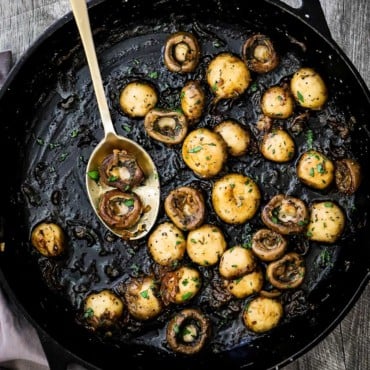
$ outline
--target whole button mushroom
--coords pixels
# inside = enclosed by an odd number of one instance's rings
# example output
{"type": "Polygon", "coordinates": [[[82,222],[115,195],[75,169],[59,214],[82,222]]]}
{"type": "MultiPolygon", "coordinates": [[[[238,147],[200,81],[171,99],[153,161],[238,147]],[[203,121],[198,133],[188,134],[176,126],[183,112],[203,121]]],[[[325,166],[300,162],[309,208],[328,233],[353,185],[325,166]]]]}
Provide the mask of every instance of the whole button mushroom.
{"type": "Polygon", "coordinates": [[[205,201],[202,192],[199,190],[190,186],[181,186],[170,191],[166,198],[164,203],[165,211],[168,216],[176,226],[183,230],[192,230],[200,226],[203,222],[205,218],[205,201]]]}
{"type": "Polygon", "coordinates": [[[227,246],[224,234],[219,227],[211,224],[205,224],[188,232],[186,248],[189,258],[195,263],[202,266],[212,266],[216,264],[225,250],[227,246]]]}
{"type": "Polygon", "coordinates": [[[320,152],[313,149],[303,153],[299,159],[297,165],[297,176],[300,181],[309,186],[316,189],[325,189],[331,184],[334,179],[334,171],[335,169],[334,164],[327,156],[320,152]]]}
{"type": "Polygon", "coordinates": [[[260,147],[261,152],[264,157],[269,160],[275,162],[282,163],[290,161],[294,157],[295,151],[295,145],[294,141],[287,131],[283,129],[279,128],[275,128],[270,131],[264,134],[260,147]]]}
{"type": "Polygon", "coordinates": [[[186,266],[182,266],[176,270],[167,272],[163,276],[161,280],[161,284],[160,291],[162,299],[165,305],[167,305],[171,303],[176,304],[184,304],[189,302],[199,291],[201,287],[202,280],[200,272],[195,268],[186,266]]]}
{"type": "Polygon", "coordinates": [[[132,81],[125,86],[121,91],[119,100],[120,106],[123,112],[130,117],[136,118],[140,118],[145,116],[151,109],[155,107],[158,101],[158,97],[156,89],[149,82],[143,81],[132,81]]]}
{"type": "Polygon", "coordinates": [[[181,91],[180,96],[181,108],[183,112],[187,118],[190,125],[191,125],[199,121],[203,113],[205,107],[205,103],[206,97],[200,82],[196,80],[191,80],[186,82],[181,91]]]}
{"type": "Polygon", "coordinates": [[[348,158],[344,158],[336,161],[335,166],[335,184],[339,191],[345,194],[349,195],[355,193],[359,187],[362,179],[361,168],[360,164],[356,160],[348,158]]]}
{"type": "Polygon", "coordinates": [[[193,355],[202,350],[209,339],[211,334],[211,323],[210,319],[198,309],[192,308],[187,308],[175,314],[168,323],[166,331],[166,339],[168,344],[173,351],[186,355],[193,355]]]}
{"type": "Polygon", "coordinates": [[[225,283],[226,288],[235,298],[242,299],[259,292],[262,290],[264,282],[264,274],[260,268],[257,268],[253,271],[245,274],[235,279],[225,279],[224,283],[225,283]]]}
{"type": "Polygon", "coordinates": [[[274,231],[267,228],[262,228],[253,234],[252,239],[252,250],[257,257],[263,261],[267,261],[268,262],[273,261],[283,256],[287,248],[288,243],[285,237],[279,233],[274,231]]]}
{"type": "Polygon", "coordinates": [[[282,304],[278,300],[271,298],[261,296],[255,298],[248,302],[243,313],[243,321],[247,328],[257,333],[263,333],[268,331],[274,328],[278,325],[281,320],[283,316],[283,308],[282,304]]]}
{"type": "Polygon", "coordinates": [[[279,57],[274,47],[273,43],[269,37],[263,34],[255,34],[248,38],[243,45],[242,50],[242,59],[246,62],[249,69],[257,73],[265,73],[269,72],[273,70],[278,66],[279,62],[279,57]]]}
{"type": "Polygon", "coordinates": [[[263,207],[261,215],[262,220],[265,225],[272,230],[283,235],[287,235],[303,233],[306,228],[309,218],[309,212],[307,206],[301,199],[291,196],[283,194],[278,194],[271,198],[267,204],[263,207]]]}
{"type": "Polygon", "coordinates": [[[202,178],[210,178],[215,176],[222,170],[227,158],[227,145],[220,135],[207,128],[199,128],[190,132],[185,139],[182,146],[182,157],[186,165],[197,175],[202,178]]]}
{"type": "Polygon", "coordinates": [[[144,210],[142,202],[139,196],[133,192],[123,192],[117,189],[113,189],[102,194],[99,202],[97,211],[102,220],[110,227],[117,230],[128,229],[134,226],[139,220],[144,210]]]}
{"type": "Polygon", "coordinates": [[[126,285],[125,299],[129,313],[135,318],[142,321],[153,319],[161,313],[164,305],[159,297],[159,287],[155,278],[151,276],[141,276],[139,277],[131,278],[126,285]]]}
{"type": "Polygon", "coordinates": [[[297,103],[302,107],[314,110],[318,110],[322,108],[326,102],[328,98],[328,93],[327,88],[321,76],[312,68],[306,67],[302,67],[294,73],[291,79],[290,86],[291,91],[297,103]]]}
{"type": "Polygon", "coordinates": [[[294,108],[294,100],[288,88],[280,86],[271,86],[263,93],[261,101],[261,108],[264,115],[271,118],[280,119],[286,119],[292,116],[294,108]]]}
{"type": "Polygon", "coordinates": [[[62,228],[58,224],[51,222],[42,222],[35,226],[31,234],[31,242],[34,247],[44,256],[49,257],[55,257],[60,255],[65,252],[66,248],[66,242],[64,232],[62,228]]]}
{"type": "Polygon", "coordinates": [[[183,141],[188,131],[188,124],[186,116],[182,112],[173,110],[167,110],[155,108],[152,109],[145,115],[144,124],[145,129],[148,135],[154,139],[169,145],[174,145],[179,143],[183,141]]]}
{"type": "Polygon", "coordinates": [[[256,261],[252,251],[241,246],[237,245],[226,250],[222,255],[219,264],[219,271],[222,277],[229,279],[234,279],[252,271],[256,268],[256,261]]]}
{"type": "Polygon", "coordinates": [[[186,241],[183,232],[177,226],[170,222],[164,222],[157,225],[148,237],[148,249],[155,262],[163,266],[172,266],[183,258],[186,248],[186,241]]]}
{"type": "Polygon", "coordinates": [[[144,179],[144,174],[137,161],[135,156],[125,150],[114,149],[112,153],[105,157],[99,167],[99,181],[111,187],[114,187],[122,191],[126,191],[129,189],[139,185],[144,179]]]}
{"type": "Polygon", "coordinates": [[[250,72],[243,60],[237,56],[230,53],[225,52],[220,54],[211,60],[207,68],[207,81],[211,90],[215,96],[214,102],[216,103],[221,99],[230,99],[237,98],[246,91],[251,81],[250,72]]]}
{"type": "Polygon", "coordinates": [[[84,318],[90,327],[90,329],[95,330],[99,328],[108,328],[116,324],[121,317],[123,313],[124,308],[124,304],[121,298],[119,297],[109,289],[103,289],[101,291],[89,294],[84,301],[84,318]]]}
{"type": "Polygon", "coordinates": [[[339,206],[339,205],[332,201],[317,201],[310,208],[310,218],[306,234],[310,240],[332,244],[338,240],[344,230],[346,219],[344,212],[339,206]]]}
{"type": "Polygon", "coordinates": [[[231,224],[241,224],[252,218],[256,213],[260,204],[261,194],[258,186],[250,177],[236,173],[229,173],[218,179],[214,183],[212,190],[212,203],[215,213],[225,222],[231,224]]]}
{"type": "Polygon", "coordinates": [[[273,286],[279,289],[292,289],[296,288],[301,285],[304,279],[306,270],[304,260],[302,256],[294,252],[291,252],[284,255],[284,256],[277,260],[269,263],[266,269],[266,274],[269,281],[273,286]]]}
{"type": "Polygon", "coordinates": [[[196,37],[192,33],[188,32],[181,32],[181,31],[172,34],[168,37],[165,44],[164,53],[164,62],[167,68],[172,72],[180,73],[184,73],[193,72],[198,65],[200,56],[200,46],[196,37]]]}
{"type": "Polygon", "coordinates": [[[244,155],[247,151],[251,140],[249,130],[243,126],[239,123],[231,119],[229,119],[221,122],[214,127],[214,131],[221,135],[227,145],[228,151],[229,154],[236,157],[244,155]]]}

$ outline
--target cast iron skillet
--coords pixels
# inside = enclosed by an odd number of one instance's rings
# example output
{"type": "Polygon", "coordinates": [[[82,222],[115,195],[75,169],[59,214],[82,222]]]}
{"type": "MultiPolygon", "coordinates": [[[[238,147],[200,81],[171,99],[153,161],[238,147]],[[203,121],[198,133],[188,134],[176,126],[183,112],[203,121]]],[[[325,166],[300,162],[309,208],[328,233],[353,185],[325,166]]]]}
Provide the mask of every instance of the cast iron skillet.
{"type": "MultiPolygon", "coordinates": [[[[214,310],[210,295],[191,304],[200,306],[212,316],[220,329],[219,334],[201,354],[186,359],[169,352],[162,338],[166,315],[150,324],[147,336],[135,335],[134,326],[118,338],[99,338],[86,331],[76,320],[76,313],[87,291],[109,286],[115,289],[130,275],[149,271],[148,258],[145,254],[145,240],[126,245],[111,237],[95,218],[84,190],[84,174],[87,157],[103,135],[83,52],[72,17],[68,15],[49,29],[18,62],[6,82],[0,96],[1,145],[9,148],[3,166],[4,193],[1,198],[2,239],[6,247],[0,258],[1,280],[4,288],[39,331],[53,370],[65,368],[69,362],[76,361],[91,369],[111,369],[120,364],[134,363],[137,369],[161,368],[198,369],[211,366],[227,366],[232,369],[260,369],[280,366],[301,355],[329,333],[344,316],[357,299],[369,277],[368,219],[369,203],[369,178],[366,172],[361,186],[355,196],[343,197],[332,189],[324,193],[301,190],[300,196],[309,202],[318,199],[336,199],[346,210],[348,221],[343,238],[332,247],[316,244],[309,246],[301,239],[293,240],[294,247],[306,257],[308,272],[304,286],[285,296],[286,314],[280,327],[263,335],[247,333],[237,316],[229,318],[230,306],[220,311],[214,310]],[[48,218],[64,226],[71,246],[66,257],[52,261],[40,257],[29,244],[30,229],[38,222],[48,218]],[[331,257],[329,261],[321,258],[323,252],[331,257]],[[223,313],[227,320],[222,322],[223,313]]],[[[319,3],[311,1],[312,9],[306,2],[297,14],[288,7],[271,1],[195,1],[191,0],[133,1],[110,1],[93,1],[91,8],[91,21],[113,117],[118,133],[130,136],[146,147],[156,160],[162,179],[162,197],[174,186],[181,183],[194,184],[208,195],[212,182],[199,180],[186,169],[177,153],[149,139],[140,128],[140,121],[131,121],[120,112],[117,101],[120,88],[133,76],[153,80],[161,92],[161,104],[169,107],[178,103],[174,97],[189,76],[180,77],[170,73],[162,66],[161,49],[167,34],[181,29],[195,32],[203,42],[203,64],[223,49],[240,54],[241,40],[253,33],[262,31],[274,39],[284,62],[278,72],[258,80],[257,88],[248,90],[245,97],[233,103],[222,102],[202,124],[211,126],[231,113],[257,134],[253,127],[258,113],[258,102],[263,89],[290,75],[299,66],[305,64],[316,68],[326,79],[331,96],[328,106],[323,112],[311,115],[309,124],[315,134],[315,143],[336,158],[346,155],[355,157],[365,169],[369,160],[369,132],[366,126],[370,112],[370,94],[354,67],[330,37],[326,24],[318,22],[316,30],[304,20],[306,11],[318,20],[323,19],[319,3]],[[348,138],[340,135],[343,129],[350,130],[348,138]]],[[[279,191],[300,191],[288,179],[293,176],[294,166],[284,175],[280,167],[267,165],[256,152],[241,162],[230,161],[228,169],[245,170],[263,186],[263,203],[279,191]]],[[[256,219],[240,227],[224,227],[229,243],[247,242],[251,232],[262,224],[256,219]]],[[[307,148],[305,134],[294,136],[301,151],[307,148]]],[[[200,68],[191,78],[204,78],[204,70],[200,68]]],[[[220,221],[210,211],[207,221],[220,221]]],[[[209,285],[213,274],[204,272],[209,285]]],[[[167,219],[162,209],[158,222],[167,219]]]]}

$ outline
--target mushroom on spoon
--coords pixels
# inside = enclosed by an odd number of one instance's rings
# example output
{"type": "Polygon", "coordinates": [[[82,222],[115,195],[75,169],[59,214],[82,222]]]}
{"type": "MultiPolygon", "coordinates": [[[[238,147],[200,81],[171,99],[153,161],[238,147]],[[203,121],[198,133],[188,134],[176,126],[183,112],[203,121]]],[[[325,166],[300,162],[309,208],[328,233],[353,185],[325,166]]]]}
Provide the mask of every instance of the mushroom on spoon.
{"type": "MultiPolygon", "coordinates": [[[[85,52],[104,130],[104,137],[93,151],[87,164],[86,183],[88,195],[93,208],[104,225],[115,234],[125,239],[138,239],[144,237],[150,230],[156,221],[159,209],[160,199],[160,188],[159,179],[156,167],[149,154],[137,143],[125,137],[117,135],[112,122],[99,68],[92,35],[86,2],[79,0],[70,0],[71,6],[85,52]],[[127,187],[127,191],[118,190],[106,183],[92,178],[90,173],[98,173],[100,167],[105,159],[117,152],[124,152],[136,161],[143,174],[143,182],[127,187]],[[119,222],[135,210],[131,209],[139,202],[130,201],[129,194],[140,198],[142,208],[139,219],[127,227],[127,222],[119,222]],[[98,210],[104,197],[105,211],[112,214],[116,222],[107,223],[106,213],[103,218],[98,210]],[[107,194],[114,189],[113,196],[107,200],[107,194]],[[118,226],[126,224],[125,228],[118,226]]],[[[118,161],[115,166],[119,175],[124,174],[125,169],[119,167],[125,165],[118,161]]]]}

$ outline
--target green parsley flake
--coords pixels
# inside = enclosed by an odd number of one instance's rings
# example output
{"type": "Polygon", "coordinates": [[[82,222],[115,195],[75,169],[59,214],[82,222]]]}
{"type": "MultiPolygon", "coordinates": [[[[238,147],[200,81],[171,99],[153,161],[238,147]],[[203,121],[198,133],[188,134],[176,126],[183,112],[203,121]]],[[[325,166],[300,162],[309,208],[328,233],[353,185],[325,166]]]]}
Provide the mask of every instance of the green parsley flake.
{"type": "Polygon", "coordinates": [[[304,98],[301,92],[299,91],[297,91],[297,97],[299,101],[303,103],[304,102],[304,98]]]}
{"type": "Polygon", "coordinates": [[[98,181],[100,177],[99,175],[99,171],[97,170],[91,170],[93,171],[89,171],[87,174],[89,178],[90,177],[92,180],[97,181],[98,181]]]}

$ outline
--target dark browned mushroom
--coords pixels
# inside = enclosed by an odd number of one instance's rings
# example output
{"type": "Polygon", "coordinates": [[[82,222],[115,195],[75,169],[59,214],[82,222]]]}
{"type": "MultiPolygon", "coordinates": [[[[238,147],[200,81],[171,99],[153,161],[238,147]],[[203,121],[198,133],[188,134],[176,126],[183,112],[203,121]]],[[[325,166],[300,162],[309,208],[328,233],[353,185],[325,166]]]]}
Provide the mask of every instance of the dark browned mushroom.
{"type": "Polygon", "coordinates": [[[263,208],[261,216],[262,220],[267,227],[283,235],[296,234],[303,232],[307,226],[309,214],[306,204],[300,199],[290,196],[282,194],[278,194],[271,199],[263,208]]]}
{"type": "Polygon", "coordinates": [[[173,351],[188,355],[192,355],[199,352],[203,348],[211,334],[211,324],[209,319],[198,309],[187,308],[181,311],[174,316],[168,323],[166,333],[167,342],[173,351]]]}
{"type": "Polygon", "coordinates": [[[247,39],[242,48],[242,57],[248,66],[250,70],[259,73],[266,73],[276,68],[279,63],[279,59],[278,55],[275,50],[274,46],[270,38],[265,35],[261,34],[256,34],[247,39]]]}
{"type": "Polygon", "coordinates": [[[164,202],[165,211],[168,216],[176,226],[183,230],[192,230],[198,227],[203,223],[205,215],[205,203],[203,195],[200,191],[189,186],[184,186],[171,190],[164,202]]]}
{"type": "Polygon", "coordinates": [[[304,264],[304,260],[302,256],[294,252],[290,252],[285,255],[280,259],[270,263],[267,267],[266,271],[267,277],[270,283],[275,287],[279,289],[290,289],[295,288],[302,284],[304,279],[306,270],[304,264]]]}
{"type": "Polygon", "coordinates": [[[340,192],[350,195],[357,191],[358,187],[360,186],[362,174],[361,176],[361,169],[359,163],[353,159],[346,159],[348,158],[336,161],[335,166],[335,182],[337,187],[340,192]]]}
{"type": "Polygon", "coordinates": [[[99,168],[100,181],[108,186],[113,187],[125,192],[141,183],[144,179],[144,174],[137,161],[135,156],[125,150],[114,149],[113,153],[104,158],[99,168]]]}
{"type": "Polygon", "coordinates": [[[98,207],[98,213],[104,222],[109,226],[116,229],[126,229],[135,225],[139,220],[143,211],[142,202],[136,193],[125,193],[115,189],[106,192],[101,196],[98,207]]]}
{"type": "Polygon", "coordinates": [[[252,250],[256,255],[259,258],[264,261],[272,261],[277,259],[281,257],[285,253],[287,246],[287,241],[284,236],[272,230],[265,228],[259,230],[253,235],[252,240],[252,250]]]}
{"type": "Polygon", "coordinates": [[[144,122],[144,126],[148,135],[154,139],[169,145],[173,145],[182,142],[186,135],[188,130],[188,124],[186,116],[182,112],[178,111],[170,111],[159,109],[152,109],[146,114],[144,122]]]}
{"type": "Polygon", "coordinates": [[[188,32],[176,32],[168,37],[165,45],[164,54],[164,62],[167,68],[172,72],[185,73],[194,71],[197,66],[199,62],[200,52],[200,47],[197,38],[192,34],[188,32]]]}

